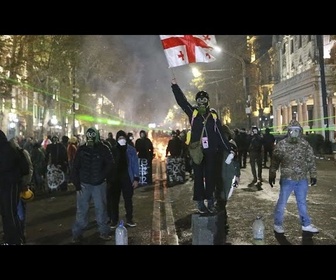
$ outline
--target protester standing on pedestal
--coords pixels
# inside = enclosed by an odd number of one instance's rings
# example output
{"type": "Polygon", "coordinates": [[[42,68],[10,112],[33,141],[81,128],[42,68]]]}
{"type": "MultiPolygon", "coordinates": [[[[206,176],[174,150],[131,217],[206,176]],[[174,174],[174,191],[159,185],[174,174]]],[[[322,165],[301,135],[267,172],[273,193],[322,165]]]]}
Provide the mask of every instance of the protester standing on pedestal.
{"type": "Polygon", "coordinates": [[[193,199],[197,204],[197,209],[200,214],[209,213],[213,213],[215,210],[215,201],[214,196],[216,181],[216,163],[218,159],[218,154],[222,154],[223,149],[231,152],[231,147],[228,138],[221,136],[227,134],[224,130],[222,125],[216,113],[212,110],[210,110],[209,103],[210,98],[208,93],[204,91],[197,92],[195,99],[197,105],[193,106],[188,102],[186,97],[180,88],[177,84],[175,79],[173,79],[171,87],[177,103],[188,116],[191,127],[191,136],[190,145],[199,141],[201,142],[202,148],[203,158],[200,164],[196,164],[193,158],[194,182],[194,188],[193,199]],[[207,200],[207,207],[205,204],[205,200],[207,200]]]}

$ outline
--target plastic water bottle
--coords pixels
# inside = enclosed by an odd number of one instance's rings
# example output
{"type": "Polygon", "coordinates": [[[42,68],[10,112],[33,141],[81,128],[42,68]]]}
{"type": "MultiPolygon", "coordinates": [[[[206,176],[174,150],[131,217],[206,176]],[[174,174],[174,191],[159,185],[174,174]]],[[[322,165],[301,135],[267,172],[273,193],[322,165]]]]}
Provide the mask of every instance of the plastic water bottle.
{"type": "Polygon", "coordinates": [[[264,237],[264,233],[265,227],[262,218],[262,216],[257,216],[253,223],[253,227],[252,225],[253,231],[253,241],[254,245],[265,245],[264,237]]]}
{"type": "Polygon", "coordinates": [[[128,245],[128,233],[126,227],[124,226],[124,222],[122,219],[119,223],[119,224],[115,231],[115,244],[118,245],[128,245]]]}

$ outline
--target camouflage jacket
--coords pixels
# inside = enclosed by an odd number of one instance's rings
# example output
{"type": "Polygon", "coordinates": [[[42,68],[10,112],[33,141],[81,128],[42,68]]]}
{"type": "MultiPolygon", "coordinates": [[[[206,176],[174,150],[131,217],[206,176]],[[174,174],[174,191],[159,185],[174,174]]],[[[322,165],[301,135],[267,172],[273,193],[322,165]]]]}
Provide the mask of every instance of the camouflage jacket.
{"type": "Polygon", "coordinates": [[[271,175],[275,175],[277,170],[280,168],[280,179],[302,180],[303,179],[316,178],[317,174],[316,166],[315,157],[313,150],[309,143],[300,136],[297,143],[290,143],[288,137],[278,142],[274,149],[270,168],[269,173],[271,175]]]}

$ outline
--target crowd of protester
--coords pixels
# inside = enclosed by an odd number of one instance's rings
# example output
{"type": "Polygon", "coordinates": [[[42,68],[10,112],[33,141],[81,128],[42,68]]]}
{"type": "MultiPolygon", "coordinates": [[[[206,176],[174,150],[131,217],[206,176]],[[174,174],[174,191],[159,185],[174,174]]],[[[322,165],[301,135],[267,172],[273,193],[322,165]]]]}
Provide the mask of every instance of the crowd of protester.
{"type": "MultiPolygon", "coordinates": [[[[183,172],[187,172],[190,181],[194,180],[194,196],[198,213],[203,214],[215,214],[219,211],[225,211],[226,204],[230,194],[230,187],[239,185],[241,169],[245,169],[249,160],[253,180],[247,187],[256,186],[257,190],[262,190],[261,185],[264,169],[268,169],[272,162],[273,152],[276,145],[276,140],[268,127],[263,134],[258,127],[230,129],[224,125],[218,130],[219,136],[213,135],[203,140],[203,145],[213,145],[212,138],[218,137],[223,145],[219,154],[217,148],[208,155],[204,153],[203,166],[195,163],[190,154],[189,148],[191,141],[189,133],[197,123],[199,117],[200,132],[203,126],[202,121],[208,122],[201,113],[198,117],[190,106],[191,129],[173,130],[169,133],[155,132],[149,137],[147,131],[141,129],[137,139],[134,133],[120,130],[116,134],[116,139],[111,131],[104,140],[95,128],[89,128],[84,136],[68,136],[47,135],[41,140],[19,137],[8,140],[4,132],[0,131],[0,139],[4,153],[11,159],[6,163],[1,163],[0,178],[0,202],[4,236],[4,242],[8,244],[22,244],[26,243],[25,232],[25,203],[20,199],[20,194],[23,190],[20,181],[21,176],[12,174],[20,174],[15,163],[18,159],[11,147],[4,144],[11,142],[26,151],[32,166],[32,170],[29,181],[24,185],[36,195],[53,191],[48,185],[48,168],[53,165],[64,174],[64,180],[53,190],[60,191],[67,191],[71,185],[77,192],[76,216],[72,227],[73,243],[80,244],[83,240],[83,234],[88,223],[88,215],[90,200],[94,202],[96,210],[96,220],[101,239],[110,241],[112,231],[117,227],[120,218],[119,211],[120,197],[123,196],[126,225],[130,227],[135,227],[132,198],[135,190],[139,185],[139,166],[141,159],[146,159],[151,173],[152,162],[156,155],[154,151],[154,138],[158,139],[163,135],[170,138],[166,143],[163,157],[178,158],[182,160],[183,172]],[[208,184],[212,186],[208,190],[204,187],[208,184]],[[8,203],[9,196],[14,200],[8,203]]],[[[205,92],[199,92],[195,99],[202,106],[210,100],[205,92]]],[[[213,122],[209,123],[209,129],[215,126],[222,126],[217,121],[215,113],[205,109],[213,117],[213,122]]],[[[303,225],[304,229],[317,231],[310,223],[309,219],[305,218],[303,225]]],[[[173,84],[173,92],[180,103],[179,96],[183,94],[177,85],[173,84]]],[[[282,232],[281,222],[279,218],[275,221],[278,232],[282,232]]],[[[189,104],[180,104],[187,112],[189,104]]],[[[152,174],[150,174],[147,184],[152,184],[152,174]]],[[[272,171],[274,175],[274,164],[272,171]]]]}

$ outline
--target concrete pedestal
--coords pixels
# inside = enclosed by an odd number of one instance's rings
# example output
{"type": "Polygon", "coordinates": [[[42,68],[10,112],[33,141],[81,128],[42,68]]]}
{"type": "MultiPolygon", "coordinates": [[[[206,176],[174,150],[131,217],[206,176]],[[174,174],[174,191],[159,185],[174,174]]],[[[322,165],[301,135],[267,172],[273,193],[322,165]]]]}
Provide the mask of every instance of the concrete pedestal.
{"type": "Polygon", "coordinates": [[[192,245],[224,245],[226,242],[226,228],[225,230],[226,222],[226,216],[224,212],[220,212],[219,214],[213,215],[196,214],[192,214],[192,245]]]}

